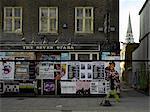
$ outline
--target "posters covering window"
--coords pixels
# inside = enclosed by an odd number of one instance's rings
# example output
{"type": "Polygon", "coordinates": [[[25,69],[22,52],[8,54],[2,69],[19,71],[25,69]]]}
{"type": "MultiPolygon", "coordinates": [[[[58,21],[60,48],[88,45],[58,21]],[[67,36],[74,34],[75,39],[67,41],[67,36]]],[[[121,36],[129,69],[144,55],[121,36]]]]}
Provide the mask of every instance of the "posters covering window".
{"type": "Polygon", "coordinates": [[[60,82],[61,86],[61,94],[76,94],[76,82],[74,81],[70,82],[66,81],[62,81],[60,82]]]}
{"type": "Polygon", "coordinates": [[[38,79],[54,79],[54,64],[50,62],[42,62],[41,64],[40,62],[39,69],[39,74],[38,79]]]}
{"type": "Polygon", "coordinates": [[[5,80],[13,80],[14,79],[14,75],[15,63],[12,61],[6,61],[9,60],[13,60],[13,58],[9,57],[0,57],[0,60],[4,60],[0,62],[0,79],[5,80]]]}
{"type": "Polygon", "coordinates": [[[68,62],[68,79],[72,80],[76,80],[79,79],[79,72],[80,66],[79,62],[68,62]]]}
{"type": "Polygon", "coordinates": [[[92,62],[80,62],[80,80],[92,80],[93,78],[93,67],[92,62]]]}
{"type": "Polygon", "coordinates": [[[43,94],[46,95],[51,94],[55,94],[55,81],[53,80],[44,79],[43,82],[43,94]]]}
{"type": "Polygon", "coordinates": [[[68,62],[61,62],[61,80],[67,80],[68,78],[68,62]]]}
{"type": "Polygon", "coordinates": [[[105,77],[105,66],[104,62],[93,62],[93,79],[104,79],[105,77]]]}

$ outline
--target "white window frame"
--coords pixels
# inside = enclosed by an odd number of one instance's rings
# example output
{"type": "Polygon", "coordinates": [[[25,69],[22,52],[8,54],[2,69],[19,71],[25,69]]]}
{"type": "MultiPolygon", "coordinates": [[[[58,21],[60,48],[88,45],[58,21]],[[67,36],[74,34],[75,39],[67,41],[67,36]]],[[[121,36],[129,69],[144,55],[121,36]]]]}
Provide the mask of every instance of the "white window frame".
{"type": "Polygon", "coordinates": [[[22,7],[4,7],[4,32],[7,33],[22,33],[22,7]],[[6,20],[7,18],[10,19],[12,19],[12,31],[6,31],[6,20]],[[20,19],[20,30],[19,31],[15,31],[15,19],[20,19]],[[12,17],[7,17],[6,16],[6,10],[7,8],[11,8],[12,10],[12,17]],[[20,8],[20,14],[21,12],[20,17],[16,17],[14,16],[15,14],[15,10],[14,12],[15,8],[20,8]]]}
{"type": "Polygon", "coordinates": [[[57,34],[58,32],[58,7],[39,7],[39,33],[48,33],[57,34]],[[47,25],[48,29],[47,32],[42,32],[41,29],[41,23],[42,25],[41,20],[41,9],[43,8],[48,8],[48,22],[47,23],[48,27],[47,25]],[[56,18],[56,31],[50,31],[50,23],[49,19],[53,19],[56,18]],[[51,17],[49,16],[49,12],[51,8],[55,8],[56,10],[56,17],[51,17]]]}
{"type": "Polygon", "coordinates": [[[93,11],[93,7],[75,7],[75,33],[93,33],[93,21],[94,23],[93,19],[94,21],[93,11]],[[85,31],[85,20],[87,19],[91,19],[91,31],[85,31]],[[82,31],[77,31],[77,19],[82,19],[83,24],[82,29],[82,31]],[[82,9],[83,11],[83,17],[77,17],[77,9],[82,9]],[[87,9],[91,9],[91,17],[86,17],[85,14],[85,10],[87,9]]]}

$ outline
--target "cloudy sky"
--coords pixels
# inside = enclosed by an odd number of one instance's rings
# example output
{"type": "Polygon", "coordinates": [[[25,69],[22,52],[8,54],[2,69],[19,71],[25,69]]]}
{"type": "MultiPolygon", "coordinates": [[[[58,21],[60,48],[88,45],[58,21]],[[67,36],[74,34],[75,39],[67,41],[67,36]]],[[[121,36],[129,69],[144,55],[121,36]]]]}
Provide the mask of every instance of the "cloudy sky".
{"type": "Polygon", "coordinates": [[[120,42],[124,42],[125,41],[127,29],[128,21],[129,11],[130,13],[132,27],[132,30],[135,42],[139,42],[139,12],[146,0],[120,0],[120,42]]]}

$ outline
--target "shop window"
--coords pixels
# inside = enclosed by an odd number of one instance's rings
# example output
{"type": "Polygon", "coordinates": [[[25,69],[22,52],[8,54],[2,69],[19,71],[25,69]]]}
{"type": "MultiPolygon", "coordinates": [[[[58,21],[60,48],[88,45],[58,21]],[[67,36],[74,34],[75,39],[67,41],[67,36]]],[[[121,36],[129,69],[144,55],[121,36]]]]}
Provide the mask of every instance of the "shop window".
{"type": "Polygon", "coordinates": [[[90,54],[78,54],[78,60],[90,60],[90,54]]]}
{"type": "Polygon", "coordinates": [[[75,60],[75,54],[71,54],[71,60],[75,60]]]}
{"type": "Polygon", "coordinates": [[[97,54],[92,54],[92,60],[97,60],[97,54]]]}

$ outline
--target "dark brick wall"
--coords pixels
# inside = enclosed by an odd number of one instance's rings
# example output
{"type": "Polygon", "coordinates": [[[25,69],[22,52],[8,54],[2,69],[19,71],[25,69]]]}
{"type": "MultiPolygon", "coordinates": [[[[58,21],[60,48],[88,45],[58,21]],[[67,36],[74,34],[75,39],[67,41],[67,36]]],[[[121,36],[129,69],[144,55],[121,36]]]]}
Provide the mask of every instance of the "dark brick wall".
{"type": "Polygon", "coordinates": [[[24,37],[28,40],[26,41],[31,41],[33,35],[36,39],[36,41],[42,41],[39,39],[43,36],[38,33],[39,25],[39,7],[44,6],[57,6],[59,11],[59,25],[58,29],[59,29],[58,35],[53,35],[47,34],[46,36],[47,38],[50,42],[56,40],[59,36],[60,40],[60,41],[64,41],[66,42],[70,39],[76,43],[76,42],[80,42],[95,43],[98,41],[103,41],[105,38],[104,33],[98,31],[98,28],[103,26],[104,17],[104,13],[105,15],[107,7],[110,11],[111,15],[111,26],[114,26],[116,29],[116,31],[111,33],[110,35],[110,39],[118,42],[119,40],[119,0],[0,0],[1,1],[0,10],[0,38],[1,42],[17,42],[21,41],[21,37],[17,36],[16,34],[4,33],[3,30],[3,8],[6,6],[19,6],[23,7],[23,29],[24,37]],[[94,33],[92,34],[78,35],[74,33],[74,24],[75,26],[74,19],[74,12],[75,12],[74,8],[78,6],[90,6],[94,7],[94,33]],[[62,27],[65,22],[68,26],[67,30],[62,28],[62,27]]]}

